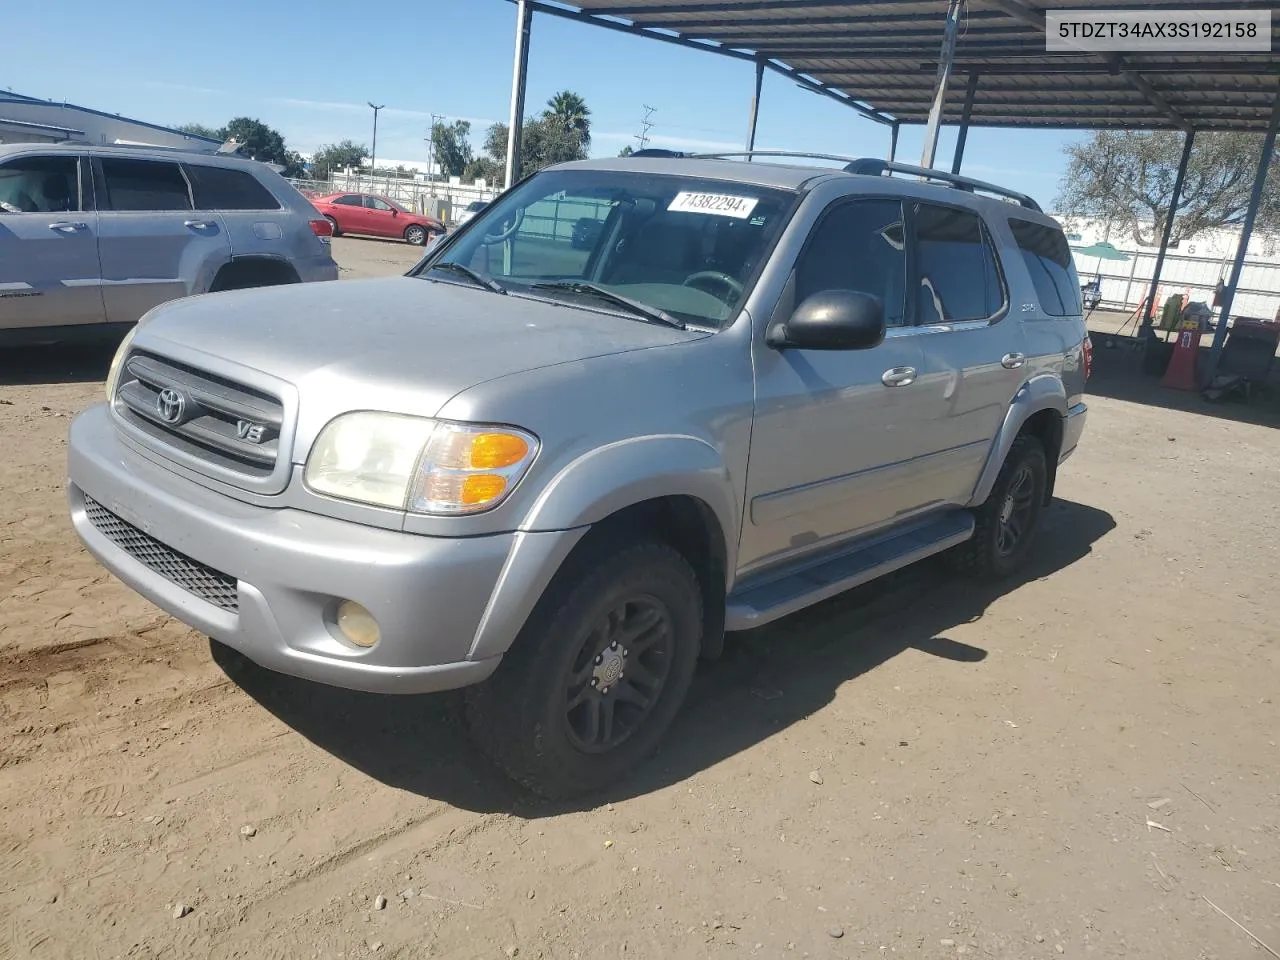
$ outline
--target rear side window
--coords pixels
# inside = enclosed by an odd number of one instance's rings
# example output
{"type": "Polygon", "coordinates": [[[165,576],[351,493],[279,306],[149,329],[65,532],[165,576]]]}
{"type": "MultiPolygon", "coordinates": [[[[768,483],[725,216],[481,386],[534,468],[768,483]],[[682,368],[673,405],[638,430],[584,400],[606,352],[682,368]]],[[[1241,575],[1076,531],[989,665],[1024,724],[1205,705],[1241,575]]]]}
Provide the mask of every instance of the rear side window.
{"type": "Polygon", "coordinates": [[[191,210],[192,206],[187,183],[177,163],[147,160],[104,158],[100,162],[104,177],[107,200],[105,209],[115,211],[166,211],[191,210]]]}
{"type": "Polygon", "coordinates": [[[924,325],[987,319],[998,313],[1005,303],[1005,294],[993,246],[980,218],[972,212],[922,203],[915,207],[915,231],[920,283],[918,294],[920,321],[924,325]]]}
{"type": "Polygon", "coordinates": [[[1081,313],[1080,287],[1074,275],[1072,257],[1068,242],[1061,230],[1019,219],[1009,219],[1009,225],[1031,278],[1043,311],[1052,316],[1071,316],[1081,313]]]}
{"type": "Polygon", "coordinates": [[[186,170],[191,183],[196,210],[280,210],[280,202],[250,173],[235,169],[195,165],[187,165],[186,170]]]}

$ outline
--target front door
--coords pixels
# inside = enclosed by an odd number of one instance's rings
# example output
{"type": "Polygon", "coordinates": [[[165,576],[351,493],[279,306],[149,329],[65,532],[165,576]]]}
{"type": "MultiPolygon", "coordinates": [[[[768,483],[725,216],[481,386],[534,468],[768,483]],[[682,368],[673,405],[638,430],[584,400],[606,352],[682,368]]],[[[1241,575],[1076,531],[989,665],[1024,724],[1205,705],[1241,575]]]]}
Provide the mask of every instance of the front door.
{"type": "Polygon", "coordinates": [[[207,290],[218,267],[230,259],[231,249],[226,233],[217,214],[194,211],[188,182],[177,162],[113,157],[95,158],[99,188],[100,253],[107,318],[113,322],[132,322],[160,303],[207,290]]]}
{"type": "Polygon", "coordinates": [[[822,290],[851,288],[883,299],[888,332],[882,345],[861,351],[825,351],[769,348],[759,334],[752,339],[756,377],[756,408],[747,479],[747,501],[739,554],[741,574],[787,561],[790,556],[889,523],[918,507],[926,492],[912,480],[912,462],[927,450],[923,430],[932,410],[913,380],[923,360],[916,330],[907,325],[907,264],[902,204],[889,198],[837,201],[820,219],[796,264],[781,306],[783,310],[822,290]]]}
{"type": "Polygon", "coordinates": [[[379,198],[365,195],[364,200],[364,214],[367,225],[367,232],[375,236],[388,237],[400,237],[405,226],[400,220],[398,213],[392,206],[379,198]]]}
{"type": "Polygon", "coordinates": [[[73,154],[32,154],[14,158],[0,164],[0,330],[102,323],[104,316],[98,248],[98,220],[91,203],[82,202],[80,158],[73,154]]]}

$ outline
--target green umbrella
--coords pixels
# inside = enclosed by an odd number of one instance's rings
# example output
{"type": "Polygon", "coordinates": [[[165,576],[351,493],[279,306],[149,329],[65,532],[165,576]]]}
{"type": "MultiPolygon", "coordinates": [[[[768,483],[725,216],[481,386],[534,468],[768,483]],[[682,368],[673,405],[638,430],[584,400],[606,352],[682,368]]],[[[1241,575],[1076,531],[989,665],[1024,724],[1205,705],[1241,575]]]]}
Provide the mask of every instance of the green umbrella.
{"type": "Polygon", "coordinates": [[[1071,246],[1074,253],[1081,256],[1096,257],[1100,260],[1126,261],[1130,259],[1129,255],[1120,251],[1108,242],[1100,242],[1084,247],[1071,246]]]}

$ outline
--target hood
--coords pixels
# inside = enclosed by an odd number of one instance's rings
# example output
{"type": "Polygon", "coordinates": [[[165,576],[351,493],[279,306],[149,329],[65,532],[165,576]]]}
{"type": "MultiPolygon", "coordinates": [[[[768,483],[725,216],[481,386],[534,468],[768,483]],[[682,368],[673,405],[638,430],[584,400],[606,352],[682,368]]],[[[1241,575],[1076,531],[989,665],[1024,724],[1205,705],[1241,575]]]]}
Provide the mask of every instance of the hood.
{"type": "Polygon", "coordinates": [[[198,296],[170,302],[149,315],[138,335],[136,345],[163,353],[170,345],[189,361],[208,356],[215,371],[221,361],[255,370],[296,387],[299,400],[299,441],[342,411],[369,408],[431,417],[454,395],[479,383],[547,366],[698,339],[708,334],[662,327],[622,316],[496,293],[455,283],[394,276],[390,278],[310,283],[198,296]]]}

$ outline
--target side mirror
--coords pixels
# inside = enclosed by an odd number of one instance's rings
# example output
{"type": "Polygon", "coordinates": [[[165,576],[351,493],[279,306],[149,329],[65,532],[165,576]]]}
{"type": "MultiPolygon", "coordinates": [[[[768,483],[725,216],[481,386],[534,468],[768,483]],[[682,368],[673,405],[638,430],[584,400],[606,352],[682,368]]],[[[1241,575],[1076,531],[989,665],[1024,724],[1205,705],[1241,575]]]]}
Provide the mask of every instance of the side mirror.
{"type": "Polygon", "coordinates": [[[766,335],[766,344],[777,349],[850,350],[867,349],[879,345],[884,339],[886,328],[882,300],[867,293],[849,290],[827,290],[812,295],[800,303],[787,321],[773,324],[766,335]]]}

